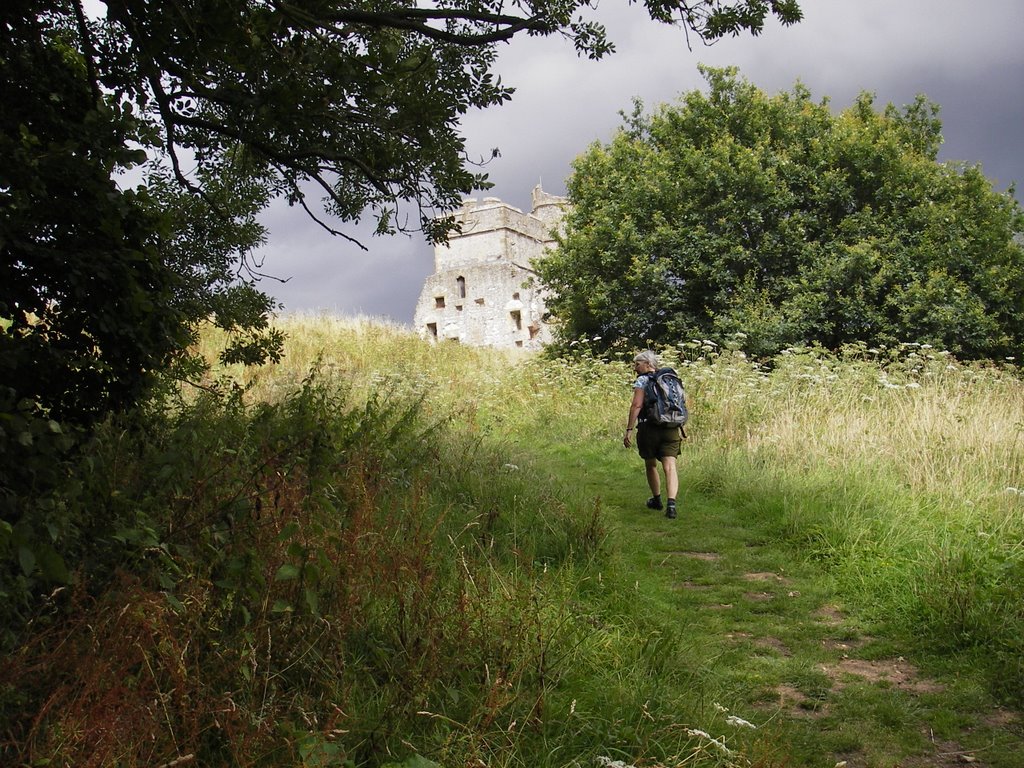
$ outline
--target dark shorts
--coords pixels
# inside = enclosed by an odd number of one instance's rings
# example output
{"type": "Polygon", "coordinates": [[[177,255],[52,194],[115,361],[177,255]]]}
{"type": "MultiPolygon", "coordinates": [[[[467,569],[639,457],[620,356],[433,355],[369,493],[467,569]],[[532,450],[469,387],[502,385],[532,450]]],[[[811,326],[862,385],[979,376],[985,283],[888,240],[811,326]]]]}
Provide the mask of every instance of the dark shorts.
{"type": "Polygon", "coordinates": [[[637,447],[640,457],[646,459],[658,459],[669,456],[676,457],[680,454],[681,444],[681,432],[678,426],[661,426],[642,423],[638,426],[637,437],[637,447]]]}

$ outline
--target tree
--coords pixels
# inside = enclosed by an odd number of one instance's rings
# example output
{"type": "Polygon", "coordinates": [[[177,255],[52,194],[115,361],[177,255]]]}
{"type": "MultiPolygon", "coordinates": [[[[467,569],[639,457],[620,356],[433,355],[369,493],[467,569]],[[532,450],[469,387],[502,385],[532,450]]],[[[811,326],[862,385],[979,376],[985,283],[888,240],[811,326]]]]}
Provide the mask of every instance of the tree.
{"type": "Polygon", "coordinates": [[[576,159],[568,187],[573,208],[556,252],[536,265],[543,283],[555,293],[548,306],[559,320],[560,339],[600,336],[600,347],[670,345],[696,337],[723,339],[742,332],[747,351],[768,356],[787,346],[815,342],[834,349],[853,341],[875,345],[914,341],[930,343],[968,359],[1019,355],[1024,339],[1024,254],[1019,237],[1024,219],[1012,192],[996,193],[979,167],[936,162],[941,137],[937,106],[922,96],[908,107],[875,109],[873,95],[863,92],[849,109],[833,115],[827,100],[814,104],[803,85],[770,98],[730,69],[707,69],[708,93],[693,91],[645,116],[639,102],[609,144],[595,144],[576,159]]]}

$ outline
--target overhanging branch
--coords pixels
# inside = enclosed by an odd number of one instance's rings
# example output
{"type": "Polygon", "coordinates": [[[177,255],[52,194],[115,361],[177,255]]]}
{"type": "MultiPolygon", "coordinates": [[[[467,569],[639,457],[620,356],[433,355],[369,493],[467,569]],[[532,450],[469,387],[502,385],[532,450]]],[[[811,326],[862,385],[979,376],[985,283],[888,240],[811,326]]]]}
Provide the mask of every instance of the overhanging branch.
{"type": "Polygon", "coordinates": [[[526,17],[465,10],[443,9],[398,9],[387,13],[348,9],[333,11],[315,17],[287,2],[273,2],[274,7],[286,15],[322,29],[329,29],[338,34],[348,34],[343,30],[337,29],[331,24],[348,24],[411,31],[437,41],[466,46],[484,46],[510,40],[519,32],[530,30],[541,32],[554,32],[552,24],[539,16],[526,17]],[[430,21],[462,21],[491,27],[490,31],[477,34],[457,33],[430,26],[430,21]]]}

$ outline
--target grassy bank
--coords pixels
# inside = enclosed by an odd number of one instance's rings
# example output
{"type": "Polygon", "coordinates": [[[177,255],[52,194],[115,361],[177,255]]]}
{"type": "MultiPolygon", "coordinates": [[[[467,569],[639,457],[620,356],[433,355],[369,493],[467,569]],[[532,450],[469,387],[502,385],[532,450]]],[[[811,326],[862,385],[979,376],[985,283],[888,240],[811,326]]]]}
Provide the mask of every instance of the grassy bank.
{"type": "Polygon", "coordinates": [[[1022,588],[1024,584],[1024,504],[1020,438],[1024,388],[1013,369],[963,366],[929,349],[851,350],[842,357],[795,349],[766,368],[698,341],[667,352],[689,386],[694,415],[683,463],[683,516],[674,527],[641,507],[645,492],[639,459],[620,445],[630,383],[629,368],[584,357],[570,362],[421,342],[397,327],[322,317],[283,320],[290,337],[285,364],[258,370],[229,369],[178,401],[108,428],[86,455],[62,501],[77,522],[75,584],[53,593],[2,668],[3,762],[81,765],[378,765],[429,759],[443,766],[684,765],[907,765],[904,755],[930,754],[924,726],[966,755],[984,742],[987,764],[1011,767],[1020,732],[1019,719],[987,720],[980,713],[1024,699],[1022,588]],[[866,664],[904,655],[942,683],[923,693],[890,679],[879,687],[845,679],[844,655],[866,664]]]}

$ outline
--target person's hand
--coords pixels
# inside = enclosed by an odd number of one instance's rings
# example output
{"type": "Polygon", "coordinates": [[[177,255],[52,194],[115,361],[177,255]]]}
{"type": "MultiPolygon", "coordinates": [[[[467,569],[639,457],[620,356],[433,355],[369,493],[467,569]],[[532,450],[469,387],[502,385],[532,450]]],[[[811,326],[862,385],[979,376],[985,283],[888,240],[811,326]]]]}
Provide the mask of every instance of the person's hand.
{"type": "Polygon", "coordinates": [[[623,439],[623,445],[627,448],[631,447],[632,439],[631,440],[632,434],[632,430],[626,430],[623,439]]]}

